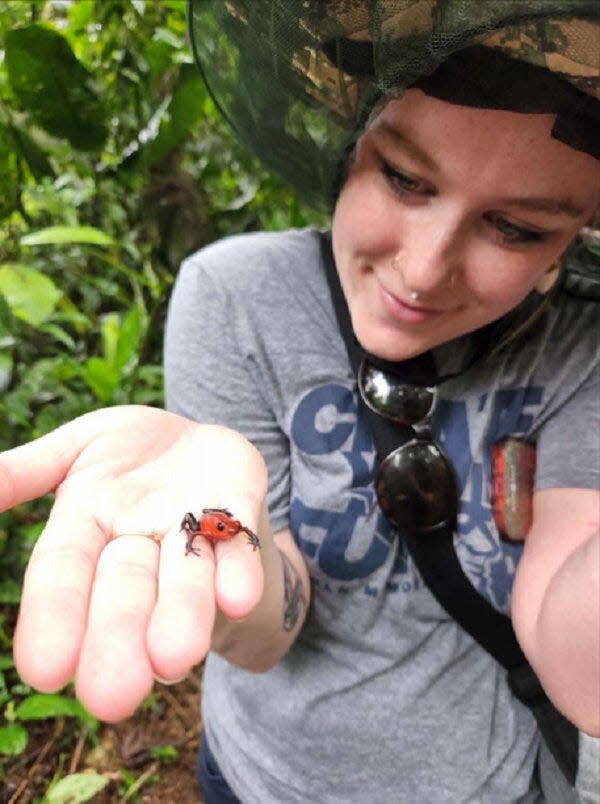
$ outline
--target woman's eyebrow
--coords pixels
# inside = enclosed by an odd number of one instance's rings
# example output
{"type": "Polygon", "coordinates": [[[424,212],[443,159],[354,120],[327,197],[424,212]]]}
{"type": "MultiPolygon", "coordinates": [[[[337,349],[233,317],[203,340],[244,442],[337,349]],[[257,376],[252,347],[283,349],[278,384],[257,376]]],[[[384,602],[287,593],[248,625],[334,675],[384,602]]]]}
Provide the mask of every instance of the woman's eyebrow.
{"type": "MultiPolygon", "coordinates": [[[[570,198],[515,197],[500,199],[498,203],[503,206],[512,206],[526,211],[541,212],[556,215],[563,215],[573,218],[580,218],[586,214],[586,209],[570,198]]],[[[395,145],[401,148],[413,158],[418,161],[431,171],[436,172],[440,170],[438,163],[403,131],[385,120],[377,122],[376,128],[380,134],[394,141],[395,145]]]]}
{"type": "Polygon", "coordinates": [[[522,209],[526,211],[543,212],[555,215],[565,215],[574,218],[578,218],[586,214],[586,210],[570,198],[559,199],[549,198],[527,197],[518,197],[501,199],[498,204],[510,206],[522,209]]]}
{"type": "Polygon", "coordinates": [[[395,126],[382,119],[377,125],[377,129],[385,136],[394,140],[396,144],[431,171],[439,172],[439,165],[435,160],[418,145],[414,142],[403,132],[395,126]]]}

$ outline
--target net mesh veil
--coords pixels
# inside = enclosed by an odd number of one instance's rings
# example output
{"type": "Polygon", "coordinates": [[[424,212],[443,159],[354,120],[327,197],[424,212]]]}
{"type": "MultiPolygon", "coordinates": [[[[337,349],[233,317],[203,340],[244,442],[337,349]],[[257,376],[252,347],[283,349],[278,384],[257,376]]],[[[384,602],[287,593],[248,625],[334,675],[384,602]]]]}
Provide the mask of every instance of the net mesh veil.
{"type": "Polygon", "coordinates": [[[329,199],[343,155],[364,124],[368,112],[375,100],[395,92],[430,74],[452,54],[472,45],[484,45],[531,64],[545,67],[600,104],[600,1],[588,0],[189,0],[189,22],[195,56],[212,96],[237,133],[265,165],[289,182],[306,199],[318,205],[329,199]]]}

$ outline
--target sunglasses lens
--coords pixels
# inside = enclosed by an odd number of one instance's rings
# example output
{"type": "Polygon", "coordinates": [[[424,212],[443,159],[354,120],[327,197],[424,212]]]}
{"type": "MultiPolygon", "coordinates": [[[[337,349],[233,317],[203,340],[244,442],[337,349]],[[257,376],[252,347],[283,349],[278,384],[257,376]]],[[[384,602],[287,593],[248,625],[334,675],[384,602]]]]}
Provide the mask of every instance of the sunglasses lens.
{"type": "Polygon", "coordinates": [[[413,425],[426,419],[432,409],[434,400],[434,393],[430,388],[407,385],[392,375],[384,373],[366,360],[363,360],[358,375],[359,390],[366,404],[378,414],[404,425],[413,425]]]}
{"type": "Polygon", "coordinates": [[[381,464],[376,480],[375,488],[381,509],[388,519],[401,530],[426,531],[445,525],[453,525],[456,521],[458,496],[454,472],[448,460],[436,444],[431,441],[414,440],[392,452],[381,464]]]}

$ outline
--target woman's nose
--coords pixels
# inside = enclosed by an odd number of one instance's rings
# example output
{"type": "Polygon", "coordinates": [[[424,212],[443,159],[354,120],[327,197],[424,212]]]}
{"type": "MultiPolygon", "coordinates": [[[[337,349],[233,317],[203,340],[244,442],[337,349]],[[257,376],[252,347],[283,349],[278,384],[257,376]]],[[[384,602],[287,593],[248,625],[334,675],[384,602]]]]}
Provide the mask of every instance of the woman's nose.
{"type": "Polygon", "coordinates": [[[421,295],[431,295],[440,290],[454,285],[460,268],[461,256],[461,246],[458,226],[448,223],[432,220],[428,222],[415,222],[404,230],[400,247],[393,259],[393,265],[400,275],[406,292],[421,295]]]}

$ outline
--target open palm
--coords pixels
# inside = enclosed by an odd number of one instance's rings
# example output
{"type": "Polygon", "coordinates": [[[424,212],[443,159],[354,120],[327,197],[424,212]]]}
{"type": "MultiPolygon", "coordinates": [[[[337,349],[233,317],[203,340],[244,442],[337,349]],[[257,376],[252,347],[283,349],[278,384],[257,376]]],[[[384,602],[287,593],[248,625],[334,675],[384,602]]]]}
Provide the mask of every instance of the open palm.
{"type": "Polygon", "coordinates": [[[129,716],[150,690],[155,676],[174,681],[203,659],[209,648],[217,608],[229,619],[242,619],[252,610],[263,594],[262,551],[249,549],[245,532],[215,546],[199,537],[200,556],[185,553],[185,537],[180,531],[182,516],[189,511],[197,515],[203,507],[229,508],[240,521],[254,530],[265,511],[266,470],[259,454],[241,435],[221,427],[200,425],[173,414],[150,408],[131,406],[101,410],[84,416],[37,440],[0,455],[0,511],[53,490],[56,498],[49,520],[35,547],[26,574],[14,644],[16,667],[27,683],[45,692],[58,689],[74,676],[78,697],[96,716],[109,721],[129,716]],[[156,534],[162,541],[160,547],[145,535],[156,534]]]}

